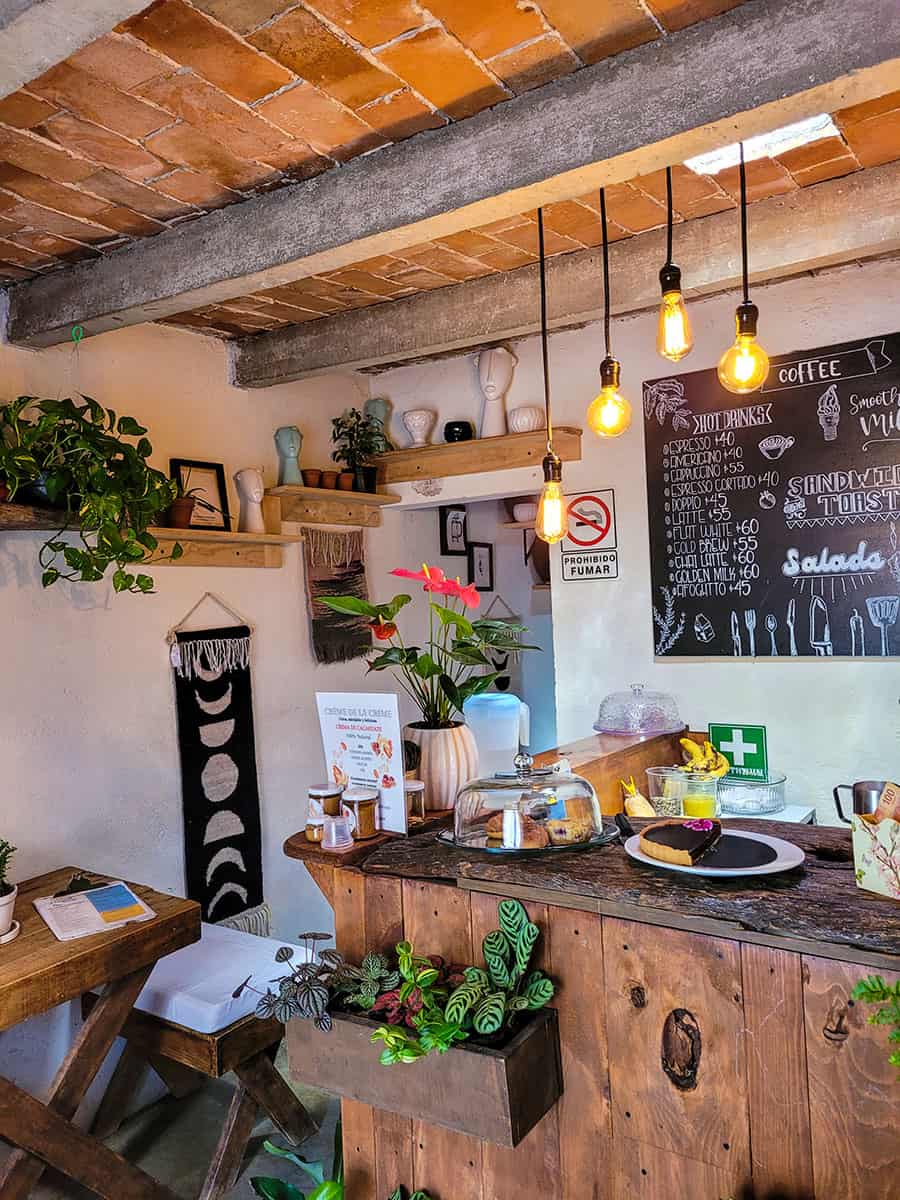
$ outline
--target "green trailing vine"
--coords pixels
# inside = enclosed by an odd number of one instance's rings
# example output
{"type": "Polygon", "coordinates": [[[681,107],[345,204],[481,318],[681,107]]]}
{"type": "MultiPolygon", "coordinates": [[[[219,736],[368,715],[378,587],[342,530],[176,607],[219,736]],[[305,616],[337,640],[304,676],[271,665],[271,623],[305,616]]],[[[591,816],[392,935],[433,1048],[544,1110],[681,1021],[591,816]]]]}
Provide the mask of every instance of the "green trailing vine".
{"type": "MultiPolygon", "coordinates": [[[[879,1006],[866,1018],[871,1025],[891,1026],[887,1039],[892,1046],[900,1046],[900,980],[892,984],[887,984],[881,976],[870,976],[855,985],[851,994],[853,999],[867,1004],[879,1006]]],[[[888,1061],[900,1070],[900,1048],[894,1050],[889,1054],[888,1061]]]]}

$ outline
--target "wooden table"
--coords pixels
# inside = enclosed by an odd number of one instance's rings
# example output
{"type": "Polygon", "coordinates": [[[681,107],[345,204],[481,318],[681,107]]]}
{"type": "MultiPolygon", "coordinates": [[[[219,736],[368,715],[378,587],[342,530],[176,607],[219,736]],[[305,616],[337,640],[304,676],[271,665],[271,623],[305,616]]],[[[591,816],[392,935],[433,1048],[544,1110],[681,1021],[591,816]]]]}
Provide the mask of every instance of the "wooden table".
{"type": "Polygon", "coordinates": [[[0,1173],[0,1195],[5,1200],[25,1200],[48,1164],[107,1200],[173,1200],[173,1194],[95,1139],[75,1128],[70,1122],[158,959],[200,938],[200,914],[198,904],[132,884],[134,890],[158,915],[152,920],[68,942],[58,941],[32,906],[34,899],[53,895],[64,888],[79,868],[67,867],[21,883],[14,913],[22,928],[17,939],[0,948],[0,1032],[89,991],[106,988],[87,1018],[42,1102],[0,1076],[0,1137],[16,1148],[0,1173]]]}

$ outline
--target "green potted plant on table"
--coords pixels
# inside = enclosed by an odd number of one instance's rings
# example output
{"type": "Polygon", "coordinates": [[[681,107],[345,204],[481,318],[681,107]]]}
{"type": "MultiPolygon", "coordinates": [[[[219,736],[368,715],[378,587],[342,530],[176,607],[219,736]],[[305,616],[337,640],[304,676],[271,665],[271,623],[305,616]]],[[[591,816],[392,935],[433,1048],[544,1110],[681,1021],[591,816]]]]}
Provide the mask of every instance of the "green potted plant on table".
{"type": "Polygon", "coordinates": [[[109,566],[114,568],[112,580],[115,590],[145,593],[153,591],[153,579],[134,568],[182,556],[182,547],[175,543],[168,556],[158,552],[158,541],[149,531],[176,498],[176,484],[148,464],[152,449],[144,428],[132,417],[118,415],[87,396],[81,406],[72,400],[45,400],[24,396],[0,406],[0,477],[5,479],[10,502],[26,488],[38,489],[36,499],[56,508],[52,519],[59,522],[57,531],[42,544],[39,554],[45,588],[60,580],[95,582],[103,579],[109,566]],[[81,545],[60,539],[71,528],[77,528],[81,545]]]}
{"type": "Polygon", "coordinates": [[[0,838],[0,938],[9,933],[13,923],[14,908],[17,895],[17,887],[7,880],[7,873],[10,861],[17,849],[7,841],[0,838]]]}
{"type": "Polygon", "coordinates": [[[384,645],[368,659],[368,671],[392,670],[400,687],[419,709],[422,717],[404,727],[403,738],[418,745],[421,753],[418,777],[425,785],[425,805],[430,810],[452,809],[459,788],[478,774],[478,756],[475,741],[463,718],[463,705],[469,697],[486,691],[498,676],[488,656],[488,650],[515,652],[538,648],[516,640],[527,628],[510,621],[467,616],[481,604],[476,586],[447,578],[442,569],[424,564],[420,572],[397,568],[390,574],[422,583],[425,594],[443,598],[445,603],[429,602],[429,636],[421,646],[405,644],[395,620],[398,614],[412,600],[408,594],[398,594],[386,603],[377,604],[352,596],[321,597],[323,603],[339,613],[367,618],[374,639],[384,645]]]}
{"type": "Polygon", "coordinates": [[[372,457],[388,449],[384,432],[380,422],[376,417],[364,414],[360,409],[348,408],[338,417],[332,419],[332,440],[335,446],[332,456],[334,462],[344,464],[347,470],[353,473],[353,486],[355,491],[375,493],[377,484],[377,469],[371,462],[372,457]]]}

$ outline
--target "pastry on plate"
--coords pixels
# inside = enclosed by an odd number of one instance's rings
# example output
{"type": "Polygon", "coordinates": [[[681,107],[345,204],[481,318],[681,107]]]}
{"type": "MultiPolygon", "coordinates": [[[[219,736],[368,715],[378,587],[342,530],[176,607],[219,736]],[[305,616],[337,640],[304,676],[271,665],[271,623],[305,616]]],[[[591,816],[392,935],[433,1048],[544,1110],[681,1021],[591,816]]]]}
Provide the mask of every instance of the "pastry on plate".
{"type": "Polygon", "coordinates": [[[508,845],[504,840],[504,831],[503,827],[504,813],[500,811],[492,815],[488,820],[485,827],[489,845],[511,849],[538,849],[546,847],[550,842],[547,832],[543,825],[527,816],[521,816],[521,842],[517,845],[508,845]]]}
{"type": "Polygon", "coordinates": [[[592,821],[588,818],[568,818],[564,819],[548,819],[545,826],[551,845],[567,845],[587,842],[590,838],[592,831],[592,821]]]}
{"type": "Polygon", "coordinates": [[[686,820],[666,820],[647,825],[640,833],[640,850],[646,855],[658,860],[684,866],[694,866],[710,850],[717,844],[722,832],[721,823],[716,820],[706,818],[686,820]]]}

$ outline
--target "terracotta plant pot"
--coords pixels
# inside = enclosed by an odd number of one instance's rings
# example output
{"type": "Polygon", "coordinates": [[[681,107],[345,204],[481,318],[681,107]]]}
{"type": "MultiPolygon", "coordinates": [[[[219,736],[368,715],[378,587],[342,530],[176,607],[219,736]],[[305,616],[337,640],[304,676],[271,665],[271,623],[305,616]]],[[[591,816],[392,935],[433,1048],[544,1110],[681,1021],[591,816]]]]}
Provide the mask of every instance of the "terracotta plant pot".
{"type": "Polygon", "coordinates": [[[321,476],[321,487],[325,489],[332,490],[336,489],[338,478],[338,472],[334,470],[323,470],[321,476]]]}
{"type": "Polygon", "coordinates": [[[420,746],[421,760],[417,775],[425,785],[425,806],[428,811],[453,809],[458,791],[463,785],[478,775],[478,750],[473,734],[464,722],[459,721],[446,728],[435,729],[426,727],[419,721],[404,727],[403,738],[420,746]]]}
{"type": "Polygon", "coordinates": [[[190,528],[195,502],[195,497],[179,497],[173,501],[166,513],[166,523],[169,528],[186,529],[190,528]]]}
{"type": "Polygon", "coordinates": [[[10,931],[14,917],[14,908],[17,896],[17,887],[13,885],[10,891],[0,896],[0,938],[10,931]]]}
{"type": "Polygon", "coordinates": [[[337,482],[338,489],[345,491],[352,491],[354,487],[354,473],[351,471],[340,471],[337,482]]]}
{"type": "Polygon", "coordinates": [[[321,469],[307,468],[301,471],[304,486],[314,488],[321,487],[322,473],[321,469]]]}

